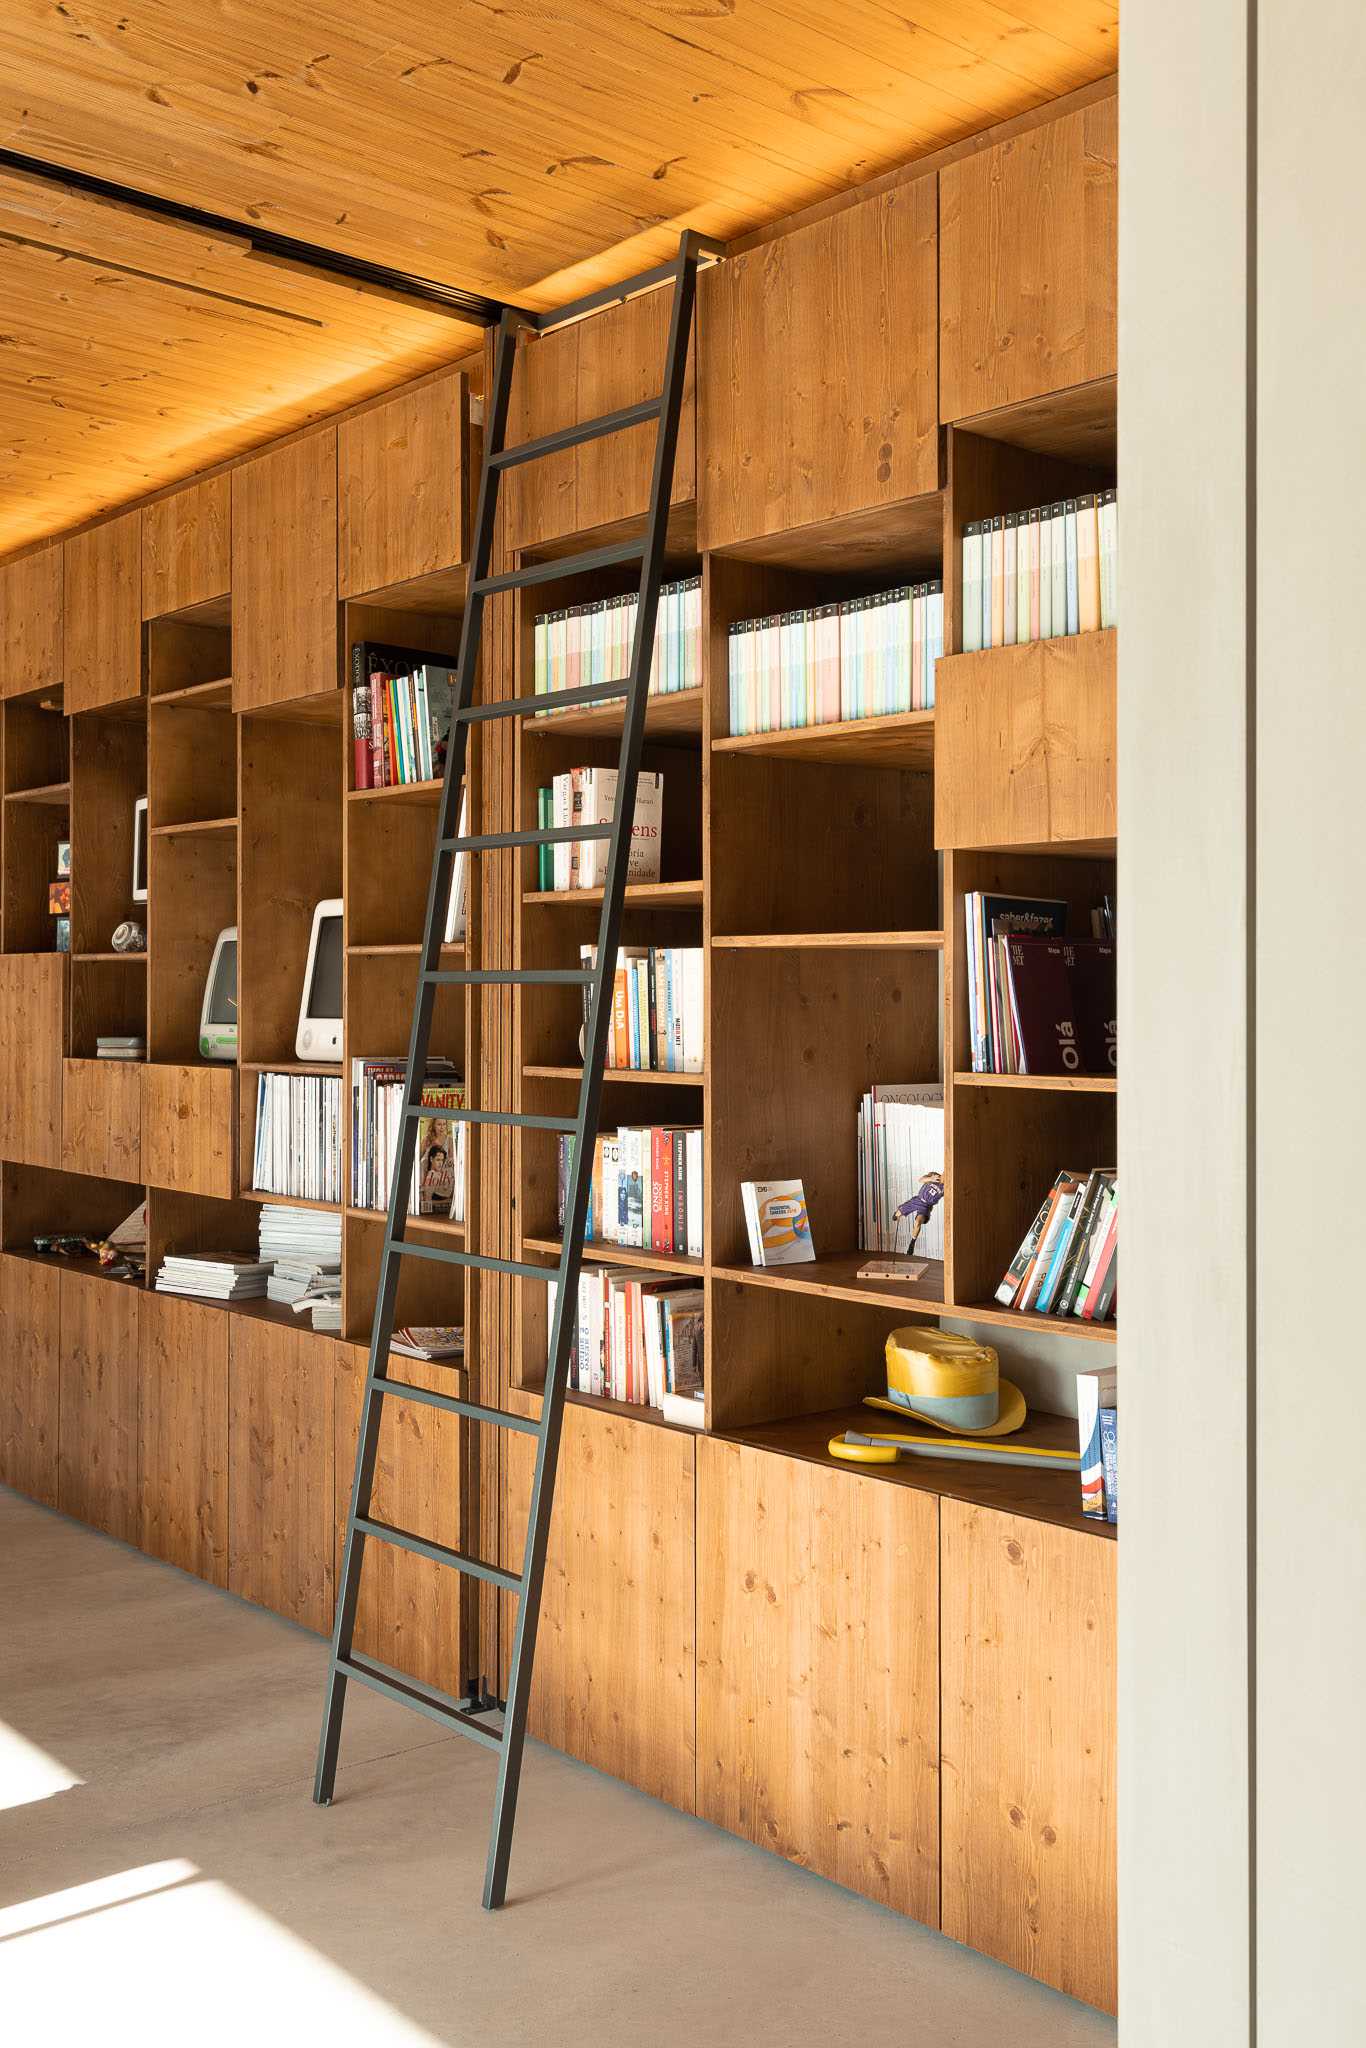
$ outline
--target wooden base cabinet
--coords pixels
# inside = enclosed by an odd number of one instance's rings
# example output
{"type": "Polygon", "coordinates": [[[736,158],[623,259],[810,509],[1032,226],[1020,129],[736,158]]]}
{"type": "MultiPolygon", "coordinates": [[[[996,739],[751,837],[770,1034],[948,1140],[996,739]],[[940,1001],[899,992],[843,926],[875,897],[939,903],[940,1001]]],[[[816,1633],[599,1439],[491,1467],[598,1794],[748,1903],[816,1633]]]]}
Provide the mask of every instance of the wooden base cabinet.
{"type": "MultiPolygon", "coordinates": [[[[690,1434],[570,1405],[565,1417],[532,1692],[529,1731],[555,1747],[690,1813],[695,1809],[695,1444],[690,1434]]],[[[508,1433],[505,1564],[520,1569],[534,1453],[530,1438],[508,1433]]],[[[511,1623],[504,1632],[504,1655],[511,1640],[511,1623]]]]}
{"type": "Polygon", "coordinates": [[[317,1631],[327,1633],[333,1620],[335,1531],[334,1470],[334,1384],[341,1346],[246,1316],[231,1317],[228,1381],[228,1436],[229,1590],[317,1631]]]}
{"type": "Polygon", "coordinates": [[[228,1318],[220,1308],[164,1294],[148,1293],[142,1300],[141,1474],[140,1545],[145,1551],[219,1586],[228,1585],[228,1318]]]}
{"type": "Polygon", "coordinates": [[[1116,1546],[1096,1537],[945,1499],[941,1502],[941,1567],[943,1932],[1093,2006],[1116,2008],[1115,1711],[1116,1546]]]}
{"type": "Polygon", "coordinates": [[[60,1353],[59,1346],[60,1274],[56,1266],[31,1259],[0,1254],[0,1482],[49,1507],[58,1506],[58,1463],[60,1388],[60,1353]]]}
{"type": "Polygon", "coordinates": [[[66,1513],[125,1542],[137,1544],[140,1530],[139,1425],[140,1399],[140,1289],[124,1283],[64,1269],[60,1274],[60,1405],[58,1506],[66,1513]]]}
{"type": "Polygon", "coordinates": [[[698,1442],[698,1813],[730,1831],[934,1927],[939,1922],[938,1791],[937,1500],[926,1493],[707,1437],[698,1442]]]}

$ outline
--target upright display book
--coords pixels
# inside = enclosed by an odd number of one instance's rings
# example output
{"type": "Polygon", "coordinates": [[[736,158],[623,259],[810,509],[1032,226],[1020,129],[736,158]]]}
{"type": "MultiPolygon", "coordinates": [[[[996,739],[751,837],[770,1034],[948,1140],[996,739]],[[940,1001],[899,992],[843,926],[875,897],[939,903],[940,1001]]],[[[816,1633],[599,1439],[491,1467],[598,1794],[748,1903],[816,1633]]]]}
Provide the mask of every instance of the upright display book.
{"type": "Polygon", "coordinates": [[[775,1182],[742,1182],[741,1189],[752,1261],[756,1266],[765,1267],[812,1261],[815,1257],[802,1181],[798,1179],[775,1182]]]}
{"type": "Polygon", "coordinates": [[[1092,1519],[1107,1519],[1102,1424],[1102,1411],[1113,1413],[1117,1405],[1117,1375],[1114,1367],[1095,1372],[1077,1374],[1078,1433],[1081,1462],[1081,1504],[1083,1514],[1092,1519]]]}

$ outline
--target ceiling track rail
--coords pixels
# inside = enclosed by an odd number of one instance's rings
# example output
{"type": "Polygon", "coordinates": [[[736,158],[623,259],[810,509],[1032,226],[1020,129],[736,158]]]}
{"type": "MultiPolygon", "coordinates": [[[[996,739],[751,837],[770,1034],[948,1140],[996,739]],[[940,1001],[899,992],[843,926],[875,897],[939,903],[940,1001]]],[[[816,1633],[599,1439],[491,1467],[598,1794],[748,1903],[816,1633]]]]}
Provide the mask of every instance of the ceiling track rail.
{"type": "Polygon", "coordinates": [[[137,210],[160,219],[246,244],[252,254],[305,267],[347,282],[395,293],[471,324],[494,326],[506,309],[503,303],[449,284],[405,272],[152,194],[93,174],[0,147],[0,167],[137,210]]]}

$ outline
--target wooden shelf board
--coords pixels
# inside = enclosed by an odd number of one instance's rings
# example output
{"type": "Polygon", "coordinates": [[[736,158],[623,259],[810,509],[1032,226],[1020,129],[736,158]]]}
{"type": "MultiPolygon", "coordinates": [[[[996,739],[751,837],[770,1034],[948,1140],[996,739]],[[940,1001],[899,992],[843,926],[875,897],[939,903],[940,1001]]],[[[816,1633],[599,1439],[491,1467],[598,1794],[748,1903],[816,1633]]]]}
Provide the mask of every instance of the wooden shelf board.
{"type": "MultiPolygon", "coordinates": [[[[460,563],[441,567],[414,578],[362,592],[350,591],[345,600],[347,604],[419,614],[449,616],[463,614],[467,597],[468,564],[460,563]]],[[[449,658],[450,666],[456,665],[453,653],[449,658]]]]}
{"type": "Polygon", "coordinates": [[[4,801],[10,803],[22,803],[65,808],[70,804],[70,780],[6,793],[4,801]]]}
{"type": "MultiPolygon", "coordinates": [[[[524,718],[521,722],[523,735],[617,735],[623,730],[625,699],[579,709],[524,718]]],[[[647,736],[669,733],[700,735],[702,728],[704,691],[698,689],[652,694],[647,698],[646,721],[647,736]]]]}
{"type": "MultiPolygon", "coordinates": [[[[423,948],[420,941],[393,944],[348,946],[347,952],[348,958],[418,958],[423,948]]],[[[466,948],[462,941],[443,944],[440,950],[442,957],[464,957],[466,948]]]]}
{"type": "Polygon", "coordinates": [[[976,1073],[964,1071],[954,1073],[953,1086],[1011,1089],[1026,1092],[1050,1091],[1057,1092],[1114,1094],[1118,1090],[1115,1076],[1087,1075],[1065,1076],[976,1073]]]}
{"type": "MultiPolygon", "coordinates": [[[[6,1245],[2,1248],[4,1257],[19,1259],[49,1268],[70,1271],[114,1285],[142,1290],[146,1286],[143,1279],[117,1275],[101,1267],[95,1257],[36,1252],[31,1246],[6,1245]]],[[[74,1232],[54,1234],[82,1234],[74,1232]]]]}
{"type": "MultiPolygon", "coordinates": [[[[1054,1473],[1036,1468],[999,1467],[905,1455],[893,1465],[846,1464],[829,1455],[829,1440],[849,1430],[875,1435],[879,1428],[900,1429],[901,1420],[875,1408],[856,1406],[717,1433],[726,1439],[859,1475],[1066,1528],[1104,1540],[1116,1540],[1117,1525],[1083,1516],[1079,1504],[1080,1480],[1075,1469],[1054,1473]]],[[[1076,1449],[1078,1425],[1070,1418],[1038,1412],[1031,1414],[1015,1440],[1022,1446],[1076,1449]]]]}
{"type": "MultiPolygon", "coordinates": [[[[466,1235],[466,1225],[445,1218],[409,1216],[406,1227],[414,1230],[457,1239],[463,1242],[466,1235]]],[[[386,1224],[387,1211],[348,1205],[344,1211],[347,1221],[362,1221],[368,1223],[386,1224]]]]}
{"type": "Polygon", "coordinates": [[[881,1255],[860,1250],[822,1255],[811,1262],[768,1268],[733,1265],[713,1265],[712,1278],[781,1291],[811,1294],[830,1299],[855,1301],[910,1314],[934,1316],[957,1313],[945,1301],[944,1270],[942,1261],[930,1260],[925,1275],[911,1283],[888,1280],[857,1280],[858,1267],[881,1255]]]}
{"type": "Polygon", "coordinates": [[[939,574],[944,546],[945,496],[940,490],[884,505],[876,505],[728,545],[720,553],[737,559],[801,571],[886,578],[890,582],[915,579],[916,574],[939,574]]]}
{"type": "Polygon", "coordinates": [[[1069,1316],[1059,1317],[1005,1308],[993,1304],[955,1305],[944,1312],[956,1320],[998,1324],[1036,1333],[1067,1336],[1095,1342],[1114,1343],[1117,1338],[1117,1326],[1114,1321],[1102,1322],[1069,1316]]]}
{"type": "Polygon", "coordinates": [[[933,765],[935,713],[931,710],[909,712],[716,739],[713,743],[713,752],[839,764],[848,763],[925,771],[933,765]]]}
{"type": "Polygon", "coordinates": [[[151,828],[151,836],[163,839],[236,833],[239,824],[236,816],[205,820],[196,820],[155,826],[151,828]]]}
{"type": "Polygon", "coordinates": [[[308,1075],[341,1079],[343,1071],[342,1063],[309,1063],[283,1059],[274,1061],[254,1062],[239,1062],[240,1071],[255,1073],[276,1073],[292,1075],[308,1075]]]}
{"type": "MultiPolygon", "coordinates": [[[[630,1083],[650,1085],[703,1087],[705,1074],[633,1069],[605,1068],[603,1076],[605,1082],[630,1083]]],[[[532,1079],[560,1079],[578,1082],[582,1080],[582,1067],[568,1065],[523,1065],[522,1077],[532,1079]]]]}
{"type": "MultiPolygon", "coordinates": [[[[704,1261],[685,1255],[659,1253],[645,1249],[587,1240],[584,1246],[584,1262],[613,1264],[658,1270],[662,1275],[676,1274],[701,1277],[705,1271],[704,1261]]],[[[523,1238],[524,1249],[559,1259],[563,1247],[559,1238],[527,1236],[523,1238]]]]}
{"type": "MultiPolygon", "coordinates": [[[[650,883],[628,884],[624,898],[626,907],[702,907],[704,884],[700,879],[650,883]]],[[[602,905],[604,893],[602,888],[559,891],[524,891],[523,904],[534,906],[602,905]]]]}
{"type": "Polygon", "coordinates": [[[155,693],[148,700],[150,706],[161,706],[231,710],[232,680],[228,677],[207,681],[177,689],[155,693]]]}
{"type": "MultiPolygon", "coordinates": [[[[642,1404],[628,1403],[567,1388],[565,1397],[568,1404],[591,1409],[629,1422],[670,1431],[686,1436],[696,1436],[702,1433],[669,1420],[656,1408],[642,1404]]],[[[541,1389],[523,1388],[514,1390],[521,1398],[517,1412],[529,1412],[534,1420],[542,1400],[541,1389]]]]}
{"type": "Polygon", "coordinates": [[[338,1201],[324,1201],[251,1188],[243,1188],[240,1192],[241,1199],[260,1204],[277,1204],[304,1209],[338,1213],[341,1207],[338,1201]]]}
{"type": "Polygon", "coordinates": [[[970,433],[1031,452],[1090,464],[1113,475],[1117,457],[1117,378],[1112,375],[957,421],[954,433],[970,433]]]}
{"type": "Polygon", "coordinates": [[[379,788],[348,790],[347,797],[348,803],[363,803],[382,802],[433,805],[440,797],[444,784],[441,778],[417,782],[394,784],[379,788]]]}
{"type": "Polygon", "coordinates": [[[738,934],[712,937],[713,948],[736,950],[826,950],[859,951],[895,949],[941,951],[945,940],[942,931],[911,931],[738,934]]]}
{"type": "Polygon", "coordinates": [[[114,951],[95,951],[75,953],[71,955],[72,959],[83,964],[94,963],[118,963],[140,962],[146,964],[147,955],[145,949],[120,952],[114,951]]]}

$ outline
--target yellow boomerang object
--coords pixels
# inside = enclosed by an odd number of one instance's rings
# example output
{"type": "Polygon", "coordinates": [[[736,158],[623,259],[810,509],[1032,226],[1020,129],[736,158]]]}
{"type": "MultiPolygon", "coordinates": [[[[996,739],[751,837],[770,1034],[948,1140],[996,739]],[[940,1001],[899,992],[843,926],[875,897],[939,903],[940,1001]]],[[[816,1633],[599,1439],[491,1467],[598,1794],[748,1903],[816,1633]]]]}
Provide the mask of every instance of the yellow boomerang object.
{"type": "Polygon", "coordinates": [[[1075,1472],[1080,1471],[1080,1450],[1054,1449],[980,1438],[957,1438],[939,1434],[921,1436],[897,1432],[868,1435],[848,1430],[843,1435],[829,1440],[828,1449],[833,1457],[849,1462],[867,1464],[893,1463],[903,1454],[999,1465],[1024,1466],[1075,1472]]]}

